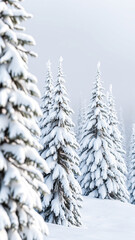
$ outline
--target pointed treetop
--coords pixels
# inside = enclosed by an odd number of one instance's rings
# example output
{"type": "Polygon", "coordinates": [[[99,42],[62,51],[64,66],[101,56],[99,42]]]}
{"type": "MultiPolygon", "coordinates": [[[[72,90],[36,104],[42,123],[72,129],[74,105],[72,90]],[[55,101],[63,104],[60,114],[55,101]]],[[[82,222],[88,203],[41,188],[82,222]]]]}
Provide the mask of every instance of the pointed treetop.
{"type": "MultiPolygon", "coordinates": [[[[50,95],[51,97],[51,94],[53,86],[53,77],[51,69],[51,62],[49,59],[48,62],[46,64],[47,69],[46,70],[45,86],[45,88],[44,92],[45,90],[44,95],[45,97],[47,93],[45,92],[48,91],[47,89],[49,88],[50,95]]],[[[47,96],[49,96],[48,94],[47,96]]]]}
{"type": "Polygon", "coordinates": [[[48,77],[52,79],[51,65],[51,61],[49,59],[47,63],[46,62],[47,72],[47,76],[50,76],[48,77]]]}
{"type": "Polygon", "coordinates": [[[63,62],[63,58],[64,57],[60,56],[59,61],[61,64],[63,62]]]}
{"type": "Polygon", "coordinates": [[[98,62],[97,67],[97,72],[96,79],[96,83],[98,86],[99,88],[100,82],[100,62],[98,62]]]}
{"type": "Polygon", "coordinates": [[[97,67],[97,77],[96,78],[98,82],[100,78],[100,62],[98,62],[97,67]]]}
{"type": "Polygon", "coordinates": [[[58,70],[59,68],[58,73],[58,75],[61,76],[63,76],[63,69],[62,65],[63,61],[63,57],[61,56],[59,59],[59,65],[58,70]]]}
{"type": "Polygon", "coordinates": [[[48,72],[52,71],[51,70],[51,62],[52,61],[48,60],[47,64],[46,64],[48,72]]]}
{"type": "Polygon", "coordinates": [[[51,61],[49,59],[47,63],[47,68],[50,68],[51,66],[51,61]]]}

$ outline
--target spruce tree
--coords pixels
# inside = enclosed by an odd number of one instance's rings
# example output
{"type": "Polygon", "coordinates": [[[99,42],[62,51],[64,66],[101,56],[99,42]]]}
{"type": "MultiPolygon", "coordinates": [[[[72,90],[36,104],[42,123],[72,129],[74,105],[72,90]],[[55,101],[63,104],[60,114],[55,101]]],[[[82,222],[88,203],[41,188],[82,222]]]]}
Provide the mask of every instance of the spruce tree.
{"type": "Polygon", "coordinates": [[[78,143],[80,143],[82,136],[83,130],[86,120],[86,104],[84,103],[80,106],[79,110],[77,123],[77,127],[76,134],[78,143]]]}
{"type": "Polygon", "coordinates": [[[51,113],[50,114],[51,130],[49,134],[45,136],[44,141],[45,142],[47,141],[49,145],[48,151],[42,153],[41,156],[45,157],[46,160],[50,168],[50,173],[45,175],[45,182],[49,188],[51,194],[43,199],[43,210],[42,215],[47,222],[68,226],[72,225],[81,226],[80,206],[81,208],[81,190],[79,185],[77,181],[74,176],[74,174],[79,174],[78,162],[79,160],[77,155],[76,150],[78,146],[72,129],[74,125],[71,119],[72,111],[69,106],[69,102],[64,84],[65,83],[64,76],[62,70],[62,57],[60,60],[58,71],[58,75],[54,90],[54,99],[51,113]]]}
{"type": "MultiPolygon", "coordinates": [[[[53,156],[51,151],[49,151],[50,149],[50,142],[51,142],[53,138],[51,140],[51,132],[53,129],[53,121],[51,118],[52,109],[54,96],[53,95],[53,80],[50,61],[48,61],[47,66],[47,73],[45,82],[44,93],[42,99],[41,98],[42,102],[41,107],[43,115],[42,116],[40,119],[39,125],[41,132],[41,134],[40,141],[43,147],[41,151],[40,150],[40,155],[44,158],[51,170],[51,164],[53,160],[53,156]]],[[[47,202],[48,195],[47,197],[42,194],[41,197],[43,210],[45,206],[44,207],[45,197],[47,202]]],[[[46,173],[43,173],[44,181],[46,181],[46,173]]],[[[43,218],[44,216],[44,210],[40,213],[43,213],[43,218]]]]}
{"type": "Polygon", "coordinates": [[[117,167],[117,162],[115,157],[116,153],[112,139],[109,133],[108,112],[107,106],[105,102],[105,98],[103,90],[102,83],[100,79],[100,72],[99,68],[100,64],[98,66],[96,80],[94,83],[91,100],[90,103],[83,135],[81,143],[81,153],[80,155],[81,159],[81,163],[80,167],[82,175],[80,178],[80,184],[82,188],[84,195],[89,195],[92,197],[106,199],[118,199],[126,202],[125,196],[121,195],[121,185],[120,172],[117,167]]]}
{"type": "Polygon", "coordinates": [[[48,231],[45,223],[43,219],[36,210],[41,210],[40,194],[49,192],[48,188],[43,182],[43,178],[40,171],[48,172],[49,169],[45,161],[39,156],[38,151],[42,147],[35,138],[41,133],[36,123],[36,118],[42,113],[36,101],[32,96],[39,97],[39,92],[36,83],[36,79],[28,70],[28,55],[35,55],[30,51],[25,49],[25,46],[34,44],[34,41],[32,37],[19,31],[24,29],[20,25],[21,22],[31,17],[22,7],[17,0],[2,0],[0,4],[1,19],[0,20],[0,240],[38,240],[45,239],[45,235],[48,231]]]}
{"type": "Polygon", "coordinates": [[[126,139],[125,128],[123,115],[123,111],[122,107],[120,107],[119,112],[119,129],[122,136],[122,144],[124,149],[126,149],[126,139]]]}
{"type": "Polygon", "coordinates": [[[129,151],[128,147],[130,146],[127,146],[126,141],[126,135],[124,121],[123,115],[123,111],[122,107],[120,107],[119,112],[119,130],[121,134],[122,138],[121,140],[123,149],[125,150],[125,154],[123,154],[123,158],[125,159],[126,166],[128,170],[129,166],[128,156],[127,156],[129,151]]]}
{"type": "Polygon", "coordinates": [[[125,157],[126,159],[126,153],[124,149],[123,148],[123,137],[119,129],[119,122],[117,116],[116,108],[115,105],[115,101],[112,92],[112,85],[110,85],[110,90],[109,90],[107,99],[108,105],[109,126],[109,133],[112,139],[116,152],[115,156],[117,163],[117,167],[119,171],[119,176],[121,183],[121,196],[126,197],[124,198],[128,200],[128,195],[126,183],[127,181],[127,171],[126,162],[125,157]]]}
{"type": "Polygon", "coordinates": [[[133,204],[135,204],[135,124],[133,124],[132,129],[132,133],[130,147],[129,162],[130,162],[129,169],[128,184],[130,196],[130,202],[133,204]]]}
{"type": "Polygon", "coordinates": [[[81,138],[82,132],[82,108],[80,107],[79,109],[77,121],[76,135],[76,137],[79,144],[81,138]]]}
{"type": "Polygon", "coordinates": [[[41,154],[46,151],[47,151],[48,147],[49,147],[48,144],[47,138],[44,142],[44,139],[48,134],[51,130],[51,123],[50,118],[52,106],[53,96],[53,79],[51,69],[51,63],[52,62],[48,61],[47,66],[47,74],[45,84],[44,93],[42,99],[41,98],[42,102],[41,107],[43,115],[42,116],[40,120],[39,125],[42,134],[40,140],[41,138],[41,144],[43,145],[43,149],[40,151],[40,155],[41,154]]]}

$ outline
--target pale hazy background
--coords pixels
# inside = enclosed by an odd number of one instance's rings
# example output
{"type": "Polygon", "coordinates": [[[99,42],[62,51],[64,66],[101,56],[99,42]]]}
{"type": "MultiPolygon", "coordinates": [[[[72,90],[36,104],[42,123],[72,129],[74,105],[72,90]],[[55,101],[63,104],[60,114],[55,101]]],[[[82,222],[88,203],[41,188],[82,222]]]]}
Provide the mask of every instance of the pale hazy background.
{"type": "Polygon", "coordinates": [[[34,49],[39,55],[38,59],[30,59],[30,70],[38,77],[39,87],[42,93],[46,71],[46,63],[49,58],[52,63],[52,67],[54,78],[57,76],[57,68],[59,56],[63,56],[64,60],[64,71],[66,75],[68,93],[71,101],[71,105],[75,112],[75,120],[77,114],[80,101],[80,98],[86,98],[87,102],[89,102],[89,100],[92,84],[95,78],[97,62],[100,60],[101,64],[102,79],[104,82],[104,86],[107,90],[111,82],[113,86],[113,93],[116,99],[117,109],[121,106],[123,109],[127,132],[130,132],[132,122],[135,122],[135,58],[135,0],[25,0],[23,4],[26,10],[34,15],[34,18],[26,23],[27,31],[30,34],[35,38],[37,45],[34,49]]]}

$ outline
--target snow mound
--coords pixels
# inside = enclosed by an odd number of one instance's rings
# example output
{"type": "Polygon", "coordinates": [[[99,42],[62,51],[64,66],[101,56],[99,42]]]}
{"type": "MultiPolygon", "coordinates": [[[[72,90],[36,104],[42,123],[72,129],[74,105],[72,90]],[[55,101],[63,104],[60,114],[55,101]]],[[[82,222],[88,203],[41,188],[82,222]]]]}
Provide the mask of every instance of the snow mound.
{"type": "Polygon", "coordinates": [[[82,211],[83,223],[83,227],[66,227],[53,224],[49,224],[50,235],[45,239],[50,240],[106,240],[135,240],[135,206],[128,203],[123,203],[118,201],[110,200],[92,199],[88,197],[84,197],[83,207],[82,211]]]}

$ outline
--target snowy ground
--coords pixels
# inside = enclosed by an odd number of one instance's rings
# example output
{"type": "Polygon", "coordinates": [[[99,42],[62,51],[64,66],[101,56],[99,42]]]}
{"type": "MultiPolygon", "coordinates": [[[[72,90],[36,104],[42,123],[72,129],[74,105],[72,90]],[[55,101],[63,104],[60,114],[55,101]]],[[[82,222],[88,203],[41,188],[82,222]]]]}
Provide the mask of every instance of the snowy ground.
{"type": "Polygon", "coordinates": [[[135,206],[128,204],[122,203],[118,201],[91,199],[88,197],[84,197],[83,207],[82,212],[83,221],[83,225],[81,228],[73,227],[68,228],[52,224],[48,224],[50,232],[50,234],[47,240],[135,240],[135,206]]]}

